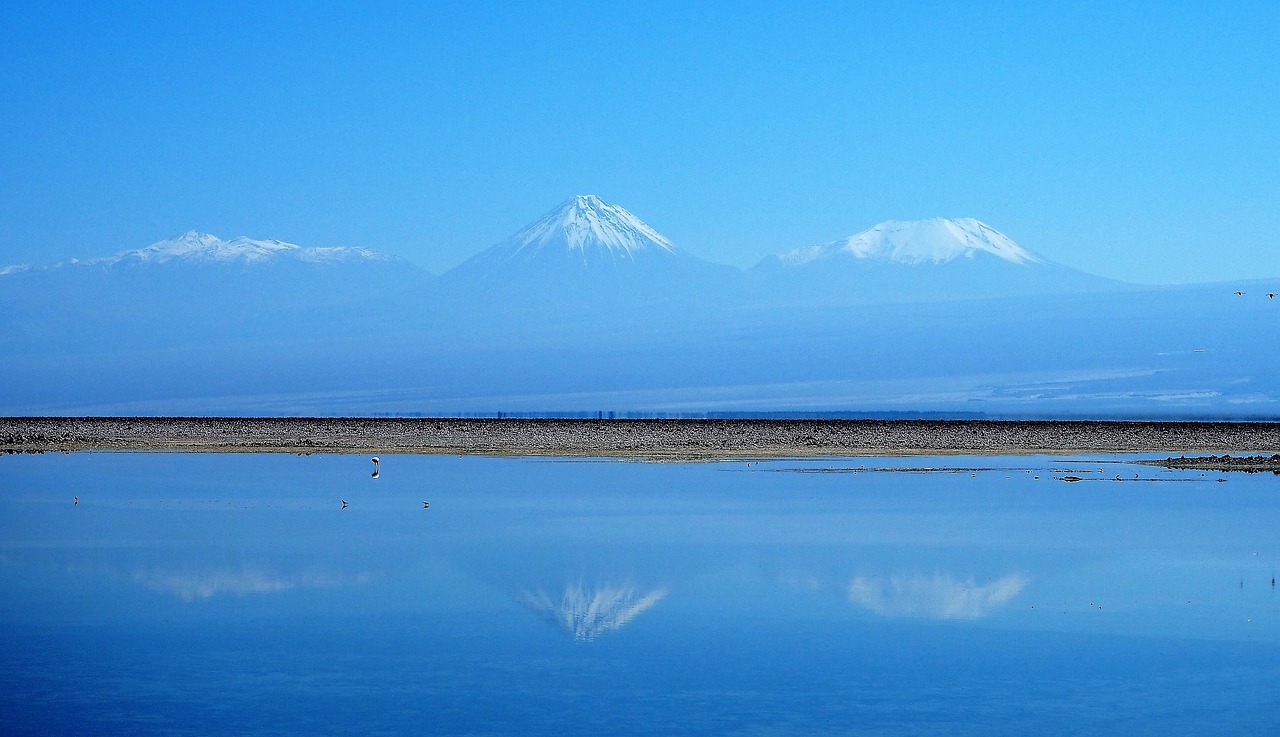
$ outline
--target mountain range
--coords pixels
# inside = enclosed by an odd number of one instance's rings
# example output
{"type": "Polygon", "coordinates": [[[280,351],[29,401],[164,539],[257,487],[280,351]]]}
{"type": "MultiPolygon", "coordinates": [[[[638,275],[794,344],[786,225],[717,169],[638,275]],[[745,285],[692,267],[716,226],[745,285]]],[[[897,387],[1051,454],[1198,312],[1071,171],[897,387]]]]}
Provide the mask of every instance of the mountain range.
{"type": "MultiPolygon", "coordinates": [[[[680,248],[632,213],[592,194],[568,199],[505,240],[475,255],[443,275],[438,286],[471,289],[490,287],[519,291],[522,296],[552,298],[562,289],[597,291],[618,297],[723,288],[763,291],[802,284],[806,292],[821,288],[846,301],[983,296],[1012,293],[1103,290],[1121,285],[1052,263],[1028,251],[989,226],[971,218],[885,222],[850,237],[822,245],[795,248],[767,257],[747,271],[701,259],[680,248]]],[[[4,287],[16,287],[40,274],[68,279],[106,273],[117,279],[137,269],[168,270],[161,279],[206,279],[228,285],[290,269],[303,281],[330,275],[338,282],[356,282],[380,271],[397,275],[390,287],[430,285],[434,276],[395,255],[359,247],[307,248],[277,240],[240,237],[228,240],[192,230],[175,238],[115,254],[40,266],[14,265],[0,269],[4,287]]],[[[288,289],[295,279],[281,280],[275,288],[288,289]]],[[[388,288],[380,276],[379,289],[388,288]]]]}
{"type": "Polygon", "coordinates": [[[745,270],[706,261],[684,250],[624,208],[584,194],[569,199],[506,239],[437,277],[394,255],[357,247],[309,248],[275,240],[223,239],[195,231],[139,249],[45,266],[0,268],[0,353],[5,359],[0,407],[2,413],[429,414],[606,410],[669,413],[725,411],[957,412],[1017,416],[1129,415],[1258,416],[1280,411],[1280,378],[1273,369],[1280,303],[1265,296],[1277,283],[1139,288],[1055,264],[985,224],[969,218],[885,222],[840,240],[782,251],[745,270]]]}

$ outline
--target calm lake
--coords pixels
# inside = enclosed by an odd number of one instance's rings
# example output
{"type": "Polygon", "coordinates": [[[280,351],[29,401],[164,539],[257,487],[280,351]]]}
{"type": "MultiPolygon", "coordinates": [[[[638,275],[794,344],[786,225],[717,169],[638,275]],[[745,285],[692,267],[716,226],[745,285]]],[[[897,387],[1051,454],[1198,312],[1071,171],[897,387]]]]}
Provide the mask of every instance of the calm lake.
{"type": "Polygon", "coordinates": [[[435,456],[382,456],[378,479],[368,455],[87,454],[0,456],[0,734],[518,734],[1260,735],[1280,729],[1280,478],[1276,476],[1163,471],[1117,456],[1045,457],[855,458],[690,464],[435,456]]]}

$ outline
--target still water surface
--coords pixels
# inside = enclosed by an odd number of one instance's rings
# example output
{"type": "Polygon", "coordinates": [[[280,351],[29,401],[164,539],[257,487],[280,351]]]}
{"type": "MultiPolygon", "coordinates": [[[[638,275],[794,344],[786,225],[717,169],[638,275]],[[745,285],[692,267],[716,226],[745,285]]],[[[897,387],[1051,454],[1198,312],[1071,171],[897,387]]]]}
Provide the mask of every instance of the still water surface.
{"type": "Polygon", "coordinates": [[[684,464],[383,455],[378,479],[367,456],[76,454],[0,457],[0,734],[984,734],[1259,735],[1280,729],[1280,477],[1161,471],[1113,457],[876,458],[684,464]]]}

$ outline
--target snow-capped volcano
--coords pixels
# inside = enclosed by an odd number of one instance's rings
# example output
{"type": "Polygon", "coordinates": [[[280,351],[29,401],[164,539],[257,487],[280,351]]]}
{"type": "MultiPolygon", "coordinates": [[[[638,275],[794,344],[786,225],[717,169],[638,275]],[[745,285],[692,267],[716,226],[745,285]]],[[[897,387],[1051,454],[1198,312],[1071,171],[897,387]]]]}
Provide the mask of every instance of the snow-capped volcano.
{"type": "Polygon", "coordinates": [[[1031,252],[990,226],[972,218],[937,218],[915,221],[887,221],[847,238],[825,244],[792,249],[766,258],[751,269],[759,287],[792,302],[815,301],[827,304],[886,301],[923,301],[997,297],[1011,295],[1114,290],[1120,285],[1052,262],[1031,252]]]}
{"type": "Polygon", "coordinates": [[[578,195],[565,201],[552,210],[523,228],[513,236],[482,254],[498,260],[530,260],[547,253],[579,258],[586,264],[605,256],[611,259],[634,260],[647,252],[657,251],[674,254],[677,250],[671,242],[646,223],[622,207],[607,203],[595,195],[578,195]]]}
{"type": "Polygon", "coordinates": [[[519,303],[522,310],[561,312],[567,309],[598,309],[606,305],[653,305],[700,299],[742,275],[736,268],[706,262],[678,248],[658,231],[627,210],[593,195],[578,195],[563,202],[505,240],[481,252],[446,273],[441,282],[456,303],[496,304],[491,290],[501,290],[501,305],[519,303]]]}
{"type": "Polygon", "coordinates": [[[543,269],[579,271],[626,270],[630,265],[685,261],[690,258],[652,227],[622,207],[610,204],[595,195],[580,195],[570,198],[529,224],[507,239],[476,255],[455,269],[458,274],[484,275],[535,265],[543,269]]]}
{"type": "Polygon", "coordinates": [[[309,248],[273,239],[258,240],[242,236],[225,241],[214,235],[191,230],[177,237],[157,242],[146,247],[119,252],[113,255],[82,260],[75,259],[57,264],[50,268],[63,268],[73,266],[107,266],[141,264],[191,263],[232,264],[256,264],[282,260],[318,264],[357,261],[393,261],[395,257],[365,248],[353,247],[331,247],[309,248]]]}
{"type": "Polygon", "coordinates": [[[676,252],[675,246],[657,231],[624,208],[607,203],[595,195],[578,195],[567,200],[537,220],[531,223],[502,244],[511,257],[528,257],[547,249],[564,249],[588,259],[593,251],[605,251],[617,258],[633,259],[646,250],[656,249],[672,253],[676,252]]]}
{"type": "Polygon", "coordinates": [[[1025,250],[1006,235],[973,218],[934,218],[920,221],[886,221],[850,237],[826,244],[797,248],[778,254],[777,259],[786,265],[795,266],[841,256],[849,256],[859,259],[909,264],[942,263],[958,258],[972,258],[980,254],[989,254],[1015,264],[1038,264],[1044,261],[1025,250]]]}
{"type": "Polygon", "coordinates": [[[77,318],[57,318],[83,328],[103,345],[135,345],[146,334],[150,343],[189,341],[193,344],[251,334],[258,325],[300,325],[298,316],[314,316],[305,329],[311,333],[346,320],[360,320],[383,301],[420,292],[435,278],[404,259],[363,248],[309,248],[277,240],[258,240],[245,237],[224,240],[207,233],[191,231],[174,238],[107,256],[68,260],[46,266],[0,270],[0,316],[7,312],[10,322],[0,321],[0,335],[15,321],[37,330],[42,321],[68,312],[77,318]]]}

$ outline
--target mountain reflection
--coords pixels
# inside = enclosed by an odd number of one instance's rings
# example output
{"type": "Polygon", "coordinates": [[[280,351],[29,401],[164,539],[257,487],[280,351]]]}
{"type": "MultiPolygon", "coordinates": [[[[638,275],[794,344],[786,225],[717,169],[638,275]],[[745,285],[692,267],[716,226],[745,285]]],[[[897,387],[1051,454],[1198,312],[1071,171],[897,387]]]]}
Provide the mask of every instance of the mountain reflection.
{"type": "Polygon", "coordinates": [[[221,595],[234,595],[238,596],[273,593],[304,587],[322,588],[364,583],[371,578],[366,574],[348,575],[317,573],[305,573],[289,576],[281,576],[254,570],[218,570],[187,572],[170,572],[151,570],[136,570],[132,576],[133,581],[153,590],[171,594],[187,602],[212,598],[221,595]]]}
{"type": "Polygon", "coordinates": [[[986,616],[1018,595],[1029,582],[1028,578],[1017,574],[1009,575],[980,586],[972,579],[960,581],[945,575],[936,574],[932,576],[857,577],[848,586],[848,595],[851,601],[875,613],[887,616],[917,617],[947,619],[974,619],[986,616]]]}
{"type": "Polygon", "coordinates": [[[523,604],[571,634],[578,641],[592,641],[605,632],[619,629],[640,614],[649,609],[666,596],[666,590],[659,588],[645,593],[633,585],[617,586],[603,585],[588,589],[580,584],[566,584],[562,597],[554,598],[543,590],[522,593],[519,599],[523,604]]]}

